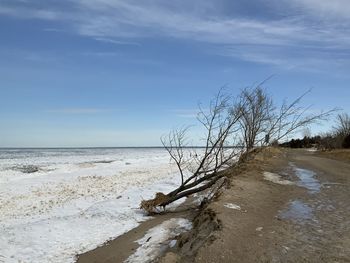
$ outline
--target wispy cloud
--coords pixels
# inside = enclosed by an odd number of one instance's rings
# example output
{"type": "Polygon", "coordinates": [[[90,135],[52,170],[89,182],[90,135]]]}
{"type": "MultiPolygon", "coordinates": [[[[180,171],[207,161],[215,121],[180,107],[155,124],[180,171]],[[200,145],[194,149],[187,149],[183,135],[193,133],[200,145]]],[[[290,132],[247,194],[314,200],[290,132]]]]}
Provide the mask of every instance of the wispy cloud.
{"type": "Polygon", "coordinates": [[[0,10],[0,14],[26,18],[33,18],[51,20],[68,23],[71,30],[81,35],[91,37],[98,41],[119,45],[140,45],[138,39],[164,36],[212,44],[220,55],[226,54],[247,61],[291,68],[299,68],[303,61],[316,62],[311,65],[319,67],[321,62],[324,66],[330,58],[338,64],[349,62],[350,28],[350,6],[347,0],[322,1],[318,0],[269,0],[264,2],[256,1],[262,7],[257,11],[249,13],[244,6],[245,1],[237,1],[234,7],[231,1],[219,0],[214,2],[208,0],[180,1],[172,2],[156,0],[150,1],[122,0],[78,0],[74,1],[64,1],[65,4],[69,3],[72,8],[64,9],[58,5],[53,6],[48,4],[34,5],[17,2],[10,4],[7,0],[0,10]],[[333,56],[334,51],[342,50],[347,54],[341,59],[333,56]],[[315,48],[322,51],[317,53],[311,51],[315,48]],[[283,58],[280,53],[289,54],[283,58]],[[297,49],[301,52],[290,52],[297,49]],[[243,11],[248,14],[242,16],[243,11]],[[231,51],[238,48],[236,52],[231,51]]]}
{"type": "Polygon", "coordinates": [[[136,42],[126,41],[117,40],[103,37],[98,37],[94,39],[97,41],[104,42],[106,43],[118,45],[128,45],[137,46],[141,46],[141,44],[136,42]]]}
{"type": "Polygon", "coordinates": [[[50,113],[65,114],[93,114],[109,112],[110,111],[109,109],[91,108],[63,108],[61,109],[55,109],[47,110],[46,112],[50,113]]]}
{"type": "Polygon", "coordinates": [[[172,113],[176,115],[175,116],[182,118],[197,118],[199,111],[198,109],[174,109],[176,110],[171,110],[172,113]]]}
{"type": "Polygon", "coordinates": [[[60,32],[60,33],[64,32],[64,30],[56,28],[44,28],[43,31],[48,32],[60,32]]]}
{"type": "Polygon", "coordinates": [[[350,6],[348,0],[334,0],[330,1],[314,0],[291,0],[290,2],[298,7],[308,11],[310,15],[317,16],[328,19],[337,19],[335,20],[344,19],[350,19],[350,6]]]}
{"type": "Polygon", "coordinates": [[[121,53],[117,52],[84,52],[81,54],[85,56],[98,57],[121,57],[122,55],[121,53]]]}
{"type": "Polygon", "coordinates": [[[344,52],[335,50],[329,51],[330,50],[314,47],[301,47],[298,49],[288,48],[282,48],[267,46],[246,46],[242,48],[245,52],[241,52],[241,48],[233,48],[231,47],[223,50],[217,51],[220,55],[238,58],[244,61],[257,63],[260,64],[270,65],[281,68],[292,70],[296,69],[311,72],[325,72],[330,68],[335,69],[341,73],[341,71],[350,66],[350,52],[344,52]]]}
{"type": "Polygon", "coordinates": [[[176,116],[182,118],[197,118],[200,113],[203,112],[204,114],[209,113],[209,109],[207,108],[199,108],[195,109],[173,109],[169,111],[174,114],[176,116]]]}
{"type": "Polygon", "coordinates": [[[1,15],[5,15],[12,16],[20,18],[32,18],[48,20],[56,20],[60,18],[60,14],[56,11],[45,9],[35,9],[23,7],[11,7],[1,6],[0,9],[0,13],[1,15]]]}

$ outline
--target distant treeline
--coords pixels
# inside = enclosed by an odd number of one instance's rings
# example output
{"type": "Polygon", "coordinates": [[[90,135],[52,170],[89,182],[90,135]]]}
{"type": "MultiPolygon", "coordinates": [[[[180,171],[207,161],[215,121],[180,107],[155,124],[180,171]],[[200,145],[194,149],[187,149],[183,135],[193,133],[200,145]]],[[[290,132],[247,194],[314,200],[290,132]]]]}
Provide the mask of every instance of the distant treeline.
{"type": "Polygon", "coordinates": [[[323,150],[331,149],[350,148],[350,117],[347,113],[343,113],[338,115],[336,119],[336,126],[329,132],[325,134],[312,137],[306,136],[302,139],[293,139],[290,141],[281,144],[279,145],[283,147],[298,148],[309,148],[314,147],[320,149],[325,149],[323,150]]]}
{"type": "Polygon", "coordinates": [[[293,139],[287,142],[281,144],[279,145],[283,147],[296,148],[305,148],[318,147],[321,143],[322,139],[321,136],[316,136],[312,137],[305,137],[302,139],[293,139]]]}
{"type": "Polygon", "coordinates": [[[350,148],[350,134],[343,138],[336,136],[327,135],[323,137],[322,136],[306,137],[302,138],[304,139],[293,139],[287,142],[280,144],[279,145],[283,147],[296,148],[312,148],[325,149],[325,150],[329,149],[333,149],[350,148]]]}

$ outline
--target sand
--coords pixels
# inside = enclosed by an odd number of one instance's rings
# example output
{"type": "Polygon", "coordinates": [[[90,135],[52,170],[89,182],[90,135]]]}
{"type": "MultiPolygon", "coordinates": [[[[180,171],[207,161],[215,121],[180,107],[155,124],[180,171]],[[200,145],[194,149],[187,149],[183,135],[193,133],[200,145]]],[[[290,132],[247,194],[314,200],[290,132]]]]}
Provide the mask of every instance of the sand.
{"type": "Polygon", "coordinates": [[[258,154],[237,170],[232,172],[230,186],[216,199],[199,211],[191,206],[181,208],[186,210],[157,216],[153,219],[142,224],[137,228],[101,247],[80,256],[78,262],[123,262],[132,255],[140,246],[136,241],[141,239],[151,229],[172,218],[185,218],[192,221],[192,228],[169,240],[169,246],[158,251],[158,256],[152,261],[159,262],[348,262],[350,258],[350,223],[348,219],[350,215],[350,200],[349,196],[350,180],[350,164],[344,161],[320,157],[318,153],[299,150],[269,149],[258,154]],[[277,176],[278,180],[266,180],[266,173],[277,176]],[[294,184],[279,183],[290,181],[294,184]]]}

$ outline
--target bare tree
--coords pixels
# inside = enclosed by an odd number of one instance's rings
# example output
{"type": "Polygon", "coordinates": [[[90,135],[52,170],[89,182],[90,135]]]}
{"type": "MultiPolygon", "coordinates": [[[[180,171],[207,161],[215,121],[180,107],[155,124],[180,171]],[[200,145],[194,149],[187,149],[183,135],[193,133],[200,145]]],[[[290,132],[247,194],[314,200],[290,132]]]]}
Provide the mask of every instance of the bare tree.
{"type": "Polygon", "coordinates": [[[187,162],[187,159],[185,155],[185,151],[187,146],[188,146],[186,140],[186,134],[189,128],[190,127],[184,127],[179,129],[175,129],[168,134],[168,136],[163,136],[161,137],[161,141],[163,146],[168,152],[171,158],[175,163],[180,173],[181,179],[181,184],[185,183],[184,182],[184,169],[187,162]]]}
{"type": "Polygon", "coordinates": [[[239,121],[241,126],[242,135],[246,151],[248,151],[254,147],[259,142],[263,142],[263,137],[266,142],[270,142],[270,138],[266,136],[269,125],[273,117],[274,109],[273,103],[271,98],[267,94],[260,86],[260,83],[258,86],[252,89],[247,88],[242,91],[239,98],[240,100],[239,104],[242,112],[242,115],[239,121]]]}
{"type": "Polygon", "coordinates": [[[340,113],[342,114],[338,114],[336,118],[336,127],[334,127],[335,131],[335,133],[341,136],[342,137],[344,137],[350,134],[350,118],[349,114],[345,113],[340,113]]]}
{"type": "Polygon", "coordinates": [[[151,200],[145,200],[141,202],[141,208],[151,213],[157,205],[163,207],[179,199],[204,190],[209,188],[215,184],[218,180],[224,176],[223,170],[233,165],[235,158],[241,154],[241,150],[237,147],[240,143],[238,142],[237,133],[240,128],[239,121],[242,115],[240,108],[230,104],[232,98],[220,91],[210,105],[208,112],[201,109],[198,115],[198,120],[204,128],[205,132],[205,147],[198,152],[198,149],[188,148],[188,145],[185,143],[187,128],[183,128],[173,131],[167,136],[162,138],[162,142],[164,146],[177,166],[181,177],[181,185],[173,191],[167,194],[157,193],[155,198],[151,200]]]}
{"type": "Polygon", "coordinates": [[[341,113],[336,116],[336,124],[330,132],[321,136],[321,143],[320,147],[325,150],[330,150],[340,148],[348,148],[350,144],[350,118],[349,114],[345,113],[341,113]]]}
{"type": "Polygon", "coordinates": [[[157,193],[154,199],[142,201],[140,207],[150,213],[158,206],[165,206],[179,199],[207,189],[214,185],[219,179],[225,176],[224,170],[233,165],[241,154],[245,153],[244,157],[255,146],[269,144],[269,141],[277,141],[298,130],[320,120],[327,118],[334,110],[313,114],[309,113],[309,107],[305,108],[300,105],[301,100],[309,91],[299,97],[291,103],[284,102],[279,109],[275,107],[271,97],[259,85],[254,89],[244,89],[236,100],[220,91],[211,103],[208,111],[200,109],[198,120],[205,130],[204,140],[205,144],[201,152],[189,148],[186,140],[188,128],[183,128],[172,131],[169,135],[161,138],[163,145],[178,168],[181,178],[181,185],[169,194],[157,193]]]}
{"type": "Polygon", "coordinates": [[[278,110],[277,108],[272,115],[267,133],[272,140],[279,141],[284,138],[293,134],[303,128],[315,123],[328,119],[337,109],[332,109],[328,111],[321,111],[317,113],[312,113],[311,106],[305,107],[301,106],[301,100],[312,90],[309,90],[303,94],[290,103],[284,101],[278,110]]]}
{"type": "Polygon", "coordinates": [[[290,135],[316,122],[327,119],[336,109],[324,112],[314,113],[310,113],[310,107],[305,107],[301,106],[301,100],[311,91],[309,90],[290,103],[284,101],[278,109],[274,104],[272,98],[268,95],[266,91],[261,88],[261,83],[258,86],[252,89],[245,89],[241,92],[239,105],[241,105],[242,116],[239,121],[241,125],[241,132],[245,147],[247,152],[254,147],[259,146],[267,145],[273,142],[277,142],[290,135]]]}

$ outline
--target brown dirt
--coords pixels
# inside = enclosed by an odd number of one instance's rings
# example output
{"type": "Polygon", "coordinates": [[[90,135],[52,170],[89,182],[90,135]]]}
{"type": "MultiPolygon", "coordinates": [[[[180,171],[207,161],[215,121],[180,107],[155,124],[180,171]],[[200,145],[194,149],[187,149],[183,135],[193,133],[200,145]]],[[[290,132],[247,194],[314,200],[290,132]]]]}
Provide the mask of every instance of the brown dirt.
{"type": "Polygon", "coordinates": [[[317,153],[312,153],[299,150],[275,150],[271,152],[258,155],[247,164],[248,168],[241,175],[232,177],[232,187],[224,192],[218,201],[212,202],[206,209],[212,213],[212,222],[220,222],[220,227],[208,234],[208,230],[203,231],[203,226],[193,228],[191,232],[182,236],[187,243],[178,248],[177,252],[172,251],[168,260],[168,254],[163,258],[163,262],[350,262],[350,221],[346,220],[350,217],[350,202],[349,198],[350,178],[350,165],[340,161],[319,157],[317,153]],[[300,179],[296,177],[295,167],[305,169],[299,171],[310,172],[315,172],[314,176],[317,180],[310,187],[320,186],[319,192],[302,187],[276,184],[262,179],[262,170],[282,174],[284,178],[300,183],[300,179]],[[242,211],[230,209],[224,206],[227,202],[242,206],[242,211]],[[199,242],[205,240],[199,248],[192,245],[199,242]],[[293,211],[294,206],[301,211],[293,211]]]}
{"type": "Polygon", "coordinates": [[[142,224],[137,228],[99,248],[80,256],[78,262],[122,262],[138,247],[134,241],[142,237],[147,230],[172,217],[186,217],[193,220],[193,226],[192,230],[178,237],[177,245],[161,256],[157,261],[162,263],[177,262],[350,262],[350,200],[349,196],[350,180],[350,163],[323,157],[318,153],[307,152],[303,150],[290,150],[270,148],[257,154],[244,165],[232,173],[230,187],[224,191],[218,199],[213,201],[200,211],[177,212],[158,216],[153,219],[142,224]],[[275,173],[282,175],[283,179],[295,181],[296,185],[280,185],[263,179],[263,171],[275,173]],[[306,173],[313,172],[314,183],[318,191],[311,190],[302,185],[302,181],[295,171],[300,168],[306,173]],[[227,204],[235,204],[240,206],[241,210],[232,209],[225,206],[227,204]],[[300,210],[293,214],[293,204],[300,210]]]}
{"type": "MultiPolygon", "coordinates": [[[[263,234],[255,229],[263,226],[264,232],[275,225],[281,223],[275,216],[278,212],[279,208],[288,201],[289,196],[292,192],[300,190],[267,182],[263,180],[261,175],[263,170],[273,172],[277,171],[288,164],[285,158],[280,158],[285,154],[275,149],[270,149],[262,154],[256,155],[254,159],[249,161],[245,166],[240,168],[239,176],[233,175],[231,182],[231,187],[224,192],[220,197],[218,201],[212,202],[196,219],[199,223],[194,225],[193,231],[182,236],[183,244],[179,251],[178,262],[254,262],[260,259],[264,252],[263,243],[267,241],[264,236],[258,236],[263,234]],[[228,208],[223,205],[228,203],[236,204],[241,207],[241,211],[228,208]],[[208,213],[212,216],[207,220],[208,213]]],[[[164,262],[168,262],[165,257],[164,262]]]]}
{"type": "Polygon", "coordinates": [[[317,154],[321,157],[327,158],[344,161],[346,162],[350,162],[350,149],[337,149],[339,150],[323,151],[317,152],[317,154]]]}

